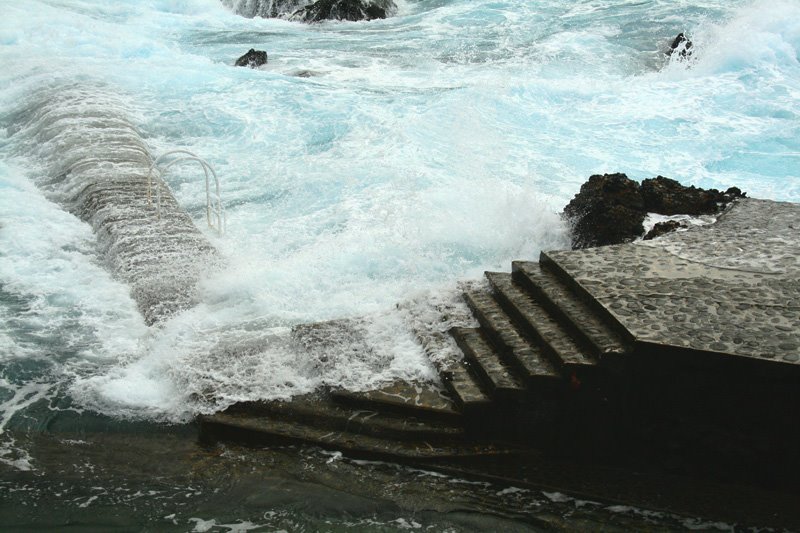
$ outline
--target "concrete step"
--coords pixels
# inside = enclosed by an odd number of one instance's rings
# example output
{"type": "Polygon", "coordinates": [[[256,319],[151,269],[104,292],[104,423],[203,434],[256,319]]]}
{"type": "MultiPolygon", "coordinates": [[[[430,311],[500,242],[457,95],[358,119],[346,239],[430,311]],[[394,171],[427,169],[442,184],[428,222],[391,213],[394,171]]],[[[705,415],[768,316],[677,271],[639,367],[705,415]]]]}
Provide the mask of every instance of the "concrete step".
{"type": "Polygon", "coordinates": [[[481,387],[479,383],[470,370],[468,361],[463,361],[449,366],[449,374],[442,376],[442,380],[454,403],[465,419],[465,424],[469,425],[474,422],[486,419],[492,408],[492,402],[490,397],[481,387]]]}
{"type": "Polygon", "coordinates": [[[406,441],[360,434],[347,431],[333,431],[300,422],[280,420],[269,415],[255,416],[251,414],[223,412],[199,417],[201,439],[208,441],[231,440],[253,445],[286,444],[300,444],[318,446],[325,449],[341,451],[349,456],[394,461],[410,461],[417,462],[429,460],[459,459],[519,454],[519,449],[495,443],[488,445],[465,440],[457,444],[443,444],[424,441],[406,441]]]}
{"type": "Polygon", "coordinates": [[[475,328],[452,328],[451,333],[464,354],[465,358],[470,364],[470,369],[489,392],[493,400],[504,403],[518,404],[524,400],[526,393],[526,389],[522,381],[515,377],[507,365],[503,362],[498,354],[489,344],[479,329],[475,328]]]}
{"type": "Polygon", "coordinates": [[[594,354],[601,358],[619,356],[629,352],[631,348],[618,333],[585,301],[562,282],[556,273],[547,269],[539,262],[513,261],[512,268],[514,281],[535,296],[538,302],[545,306],[549,312],[560,319],[564,325],[594,349],[594,354]]]}
{"type": "Polygon", "coordinates": [[[447,423],[457,425],[462,424],[462,418],[453,401],[441,385],[430,383],[418,383],[398,381],[373,390],[358,392],[340,390],[331,392],[331,398],[338,403],[352,408],[393,413],[404,416],[411,416],[421,420],[447,423]]]}
{"type": "Polygon", "coordinates": [[[331,398],[319,395],[309,395],[294,398],[290,401],[271,401],[243,402],[232,405],[225,413],[254,417],[267,416],[274,420],[307,425],[331,431],[343,431],[382,438],[433,443],[449,443],[460,442],[464,437],[464,428],[459,424],[452,424],[441,421],[432,422],[423,420],[410,416],[396,415],[382,411],[345,407],[335,402],[331,398]]]}
{"type": "MultiPolygon", "coordinates": [[[[337,357],[341,352],[361,354],[370,354],[373,348],[366,339],[363,324],[356,320],[340,319],[327,322],[297,325],[292,330],[292,338],[298,349],[307,353],[310,361],[319,360],[321,365],[332,357],[337,357]]],[[[468,370],[467,363],[463,361],[455,342],[447,334],[447,339],[454,352],[452,361],[439,367],[439,373],[445,390],[451,401],[456,413],[474,419],[483,417],[491,407],[491,400],[468,370]]],[[[437,339],[436,345],[446,345],[443,339],[437,339]]],[[[383,396],[384,401],[388,394],[373,394],[373,399],[378,396],[383,396]]],[[[437,413],[445,417],[457,415],[445,414],[441,410],[437,413]]],[[[469,425],[470,421],[464,420],[464,425],[469,425]]],[[[398,401],[392,407],[399,408],[398,401]]],[[[410,403],[404,399],[402,403],[410,403]]],[[[428,414],[434,414],[429,410],[428,414]]]]}
{"type": "Polygon", "coordinates": [[[477,291],[465,293],[465,298],[474,315],[495,346],[499,348],[500,354],[508,365],[513,367],[522,378],[529,389],[533,390],[548,389],[558,385],[561,381],[562,377],[554,366],[547,358],[539,346],[524,339],[517,330],[511,319],[505,312],[495,298],[487,292],[477,291]]]}
{"type": "Polygon", "coordinates": [[[591,349],[572,337],[568,331],[531,295],[513,281],[511,274],[487,272],[486,276],[493,287],[497,300],[521,328],[527,336],[539,342],[550,359],[562,373],[577,385],[585,378],[597,374],[597,360],[591,356],[591,349]]]}
{"type": "Polygon", "coordinates": [[[455,364],[459,364],[463,359],[463,354],[449,333],[449,329],[454,326],[465,327],[476,327],[477,325],[469,309],[458,296],[462,292],[469,289],[474,282],[459,283],[459,292],[455,292],[451,295],[447,293],[427,298],[416,298],[400,305],[399,310],[405,316],[404,320],[418,341],[424,353],[442,377],[450,375],[449,367],[455,364]]]}
{"type": "Polygon", "coordinates": [[[614,331],[618,334],[626,345],[631,345],[635,342],[635,338],[631,334],[607,308],[601,303],[596,300],[589,290],[569,274],[559,261],[558,256],[563,254],[563,252],[541,252],[539,262],[544,269],[551,273],[580,299],[614,331]]]}

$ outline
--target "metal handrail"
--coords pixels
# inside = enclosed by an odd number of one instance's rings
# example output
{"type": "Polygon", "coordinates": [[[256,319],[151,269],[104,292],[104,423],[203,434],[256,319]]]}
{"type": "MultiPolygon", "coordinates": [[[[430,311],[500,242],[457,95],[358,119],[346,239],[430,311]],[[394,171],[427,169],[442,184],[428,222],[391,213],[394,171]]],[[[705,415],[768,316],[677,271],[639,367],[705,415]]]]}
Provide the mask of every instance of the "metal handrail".
{"type": "MultiPolygon", "coordinates": [[[[205,176],[206,194],[206,207],[207,223],[210,228],[215,229],[221,234],[224,232],[224,216],[221,203],[220,186],[220,182],[216,173],[211,165],[195,154],[187,150],[179,149],[166,152],[162,154],[154,160],[149,169],[148,174],[147,189],[148,201],[152,206],[152,188],[153,172],[157,171],[160,178],[163,177],[163,173],[172,166],[178,163],[188,161],[194,161],[200,164],[204,171],[205,176]],[[212,206],[209,171],[215,182],[216,207],[212,206]],[[183,153],[185,156],[173,160],[160,168],[158,166],[163,159],[169,156],[183,153]],[[216,229],[212,219],[212,208],[216,219],[216,229]]],[[[157,209],[157,215],[160,220],[161,217],[161,193],[162,187],[156,187],[157,209]]],[[[163,187],[167,185],[162,180],[163,187]]]]}

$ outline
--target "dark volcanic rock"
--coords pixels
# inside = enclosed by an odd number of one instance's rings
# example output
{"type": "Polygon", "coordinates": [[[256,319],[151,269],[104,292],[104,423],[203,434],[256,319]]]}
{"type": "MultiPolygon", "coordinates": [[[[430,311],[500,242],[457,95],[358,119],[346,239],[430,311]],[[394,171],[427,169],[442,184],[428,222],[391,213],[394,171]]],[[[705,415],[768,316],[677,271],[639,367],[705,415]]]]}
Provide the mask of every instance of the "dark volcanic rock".
{"type": "Polygon", "coordinates": [[[628,242],[641,235],[644,231],[643,222],[646,212],[639,184],[628,178],[624,173],[592,175],[587,182],[582,185],[580,191],[564,209],[564,213],[572,226],[572,248],[581,248],[628,242]]]}
{"type": "Polygon", "coordinates": [[[267,63],[268,59],[266,51],[258,51],[251,48],[248,52],[237,59],[234,66],[256,68],[267,63]]]}
{"type": "MultiPolygon", "coordinates": [[[[717,213],[734,199],[747,196],[739,189],[733,186],[723,193],[715,189],[704,190],[693,186],[687,187],[674,180],[660,176],[645,180],[640,185],[622,173],[591,176],[581,187],[580,191],[564,209],[564,214],[571,226],[573,249],[628,242],[644,234],[643,220],[648,212],[666,215],[686,214],[694,216],[717,213]]],[[[653,238],[681,226],[678,222],[668,221],[657,225],[645,238],[653,238]]]]}
{"type": "Polygon", "coordinates": [[[273,18],[284,18],[306,22],[318,22],[326,20],[341,20],[354,21],[378,19],[382,19],[394,13],[397,7],[394,0],[250,0],[246,1],[236,0],[221,0],[224,4],[238,14],[250,18],[254,17],[273,18]]]}
{"type": "Polygon", "coordinates": [[[293,18],[298,18],[305,22],[319,22],[325,20],[339,20],[356,21],[378,19],[384,19],[387,15],[386,9],[375,3],[360,1],[362,0],[318,0],[312,4],[301,9],[293,15],[293,18]]]}
{"type": "Polygon", "coordinates": [[[686,187],[674,180],[660,176],[644,180],[641,186],[641,192],[647,212],[653,212],[665,215],[685,214],[692,215],[712,214],[718,212],[720,208],[736,198],[745,196],[738,188],[733,187],[724,193],[714,189],[705,190],[692,186],[686,187]]]}
{"type": "Polygon", "coordinates": [[[676,36],[665,55],[670,56],[676,53],[682,58],[687,58],[691,57],[693,45],[692,41],[687,38],[683,33],[681,33],[676,36]]]}
{"type": "Polygon", "coordinates": [[[683,228],[687,225],[675,220],[667,220],[669,221],[660,222],[654,225],[654,226],[643,238],[643,240],[650,240],[676,230],[679,228],[683,228]]]}

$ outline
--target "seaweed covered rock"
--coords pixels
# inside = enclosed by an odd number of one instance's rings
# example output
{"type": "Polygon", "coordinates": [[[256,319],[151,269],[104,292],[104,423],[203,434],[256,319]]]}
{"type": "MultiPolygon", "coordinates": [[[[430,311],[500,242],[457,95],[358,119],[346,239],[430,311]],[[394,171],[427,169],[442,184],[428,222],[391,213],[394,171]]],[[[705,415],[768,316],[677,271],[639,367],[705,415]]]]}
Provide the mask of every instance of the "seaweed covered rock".
{"type": "Polygon", "coordinates": [[[723,193],[715,189],[703,189],[692,186],[688,187],[681,185],[678,181],[661,176],[655,178],[643,180],[640,189],[643,198],[646,211],[666,215],[686,214],[693,215],[714,214],[732,200],[745,195],[738,188],[732,187],[723,193]]]}
{"type": "Polygon", "coordinates": [[[581,248],[628,242],[641,235],[644,231],[643,223],[646,213],[644,201],[640,192],[640,185],[622,173],[592,175],[587,182],[582,185],[580,191],[564,209],[564,214],[571,224],[573,248],[581,248]]]}
{"type": "Polygon", "coordinates": [[[268,59],[266,51],[258,51],[252,48],[247,52],[236,60],[235,66],[244,67],[256,68],[267,63],[268,59]]]}
{"type": "Polygon", "coordinates": [[[292,17],[310,23],[328,20],[338,20],[355,21],[379,19],[383,19],[387,17],[387,11],[384,3],[372,2],[367,2],[360,0],[319,0],[296,12],[292,17]]]}

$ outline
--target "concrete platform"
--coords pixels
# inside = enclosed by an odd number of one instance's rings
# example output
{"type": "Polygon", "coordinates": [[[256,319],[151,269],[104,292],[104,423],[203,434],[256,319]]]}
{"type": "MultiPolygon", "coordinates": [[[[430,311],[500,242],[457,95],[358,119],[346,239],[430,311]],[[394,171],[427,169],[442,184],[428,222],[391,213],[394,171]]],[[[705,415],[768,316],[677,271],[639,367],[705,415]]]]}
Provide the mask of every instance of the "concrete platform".
{"type": "MultiPolygon", "coordinates": [[[[213,440],[240,439],[252,443],[301,442],[354,454],[449,468],[453,459],[476,476],[500,476],[511,484],[545,483],[560,490],[577,490],[590,472],[598,472],[597,487],[626,487],[618,501],[635,502],[637,493],[649,493],[654,505],[668,474],[736,487],[743,484],[796,494],[800,467],[800,427],[796,424],[800,403],[800,241],[794,236],[800,223],[800,205],[748,199],[738,201],[714,223],[648,241],[582,250],[542,253],[540,262],[514,261],[512,274],[487,272],[488,283],[464,287],[464,298],[475,323],[449,330],[456,343],[422,323],[453,312],[452,308],[422,315],[410,325],[440,376],[442,384],[392,383],[379,390],[356,393],[335,390],[325,400],[268,407],[239,406],[201,419],[203,434],[213,440]],[[628,481],[645,471],[653,471],[634,491],[628,481]],[[430,445],[439,438],[445,445],[430,445]]],[[[346,321],[295,327],[295,337],[313,359],[329,349],[372,350],[367,341],[346,321]]],[[[671,496],[665,507],[677,509],[684,505],[671,496]]],[[[702,502],[705,493],[688,488],[702,502]]]]}
{"type": "Polygon", "coordinates": [[[767,361],[800,366],[800,237],[800,205],[751,199],[740,200],[713,225],[696,227],[649,241],[572,251],[547,252],[541,259],[572,280],[575,288],[594,301],[637,344],[659,347],[668,355],[684,351],[767,361]]]}
{"type": "Polygon", "coordinates": [[[18,116],[12,131],[24,141],[31,154],[40,158],[46,165],[37,184],[52,201],[91,225],[97,237],[99,248],[114,276],[131,287],[131,293],[148,325],[160,323],[197,303],[197,284],[206,273],[221,266],[221,259],[217,251],[170,192],[165,182],[157,175],[149,183],[148,174],[153,161],[143,136],[129,119],[129,112],[123,98],[97,86],[79,83],[42,89],[29,108],[18,116]],[[162,190],[160,217],[155,206],[154,193],[147,195],[152,185],[152,191],[162,190]]]}

